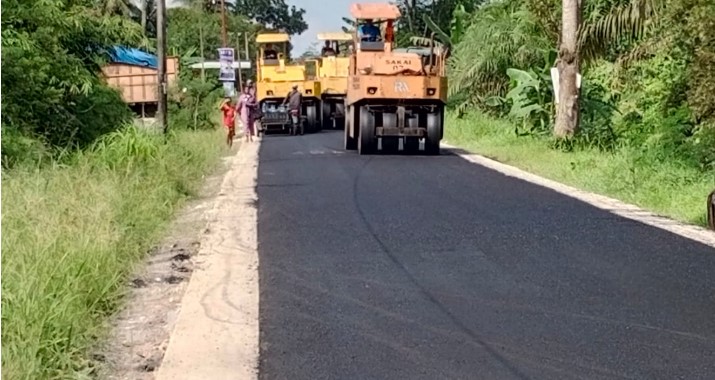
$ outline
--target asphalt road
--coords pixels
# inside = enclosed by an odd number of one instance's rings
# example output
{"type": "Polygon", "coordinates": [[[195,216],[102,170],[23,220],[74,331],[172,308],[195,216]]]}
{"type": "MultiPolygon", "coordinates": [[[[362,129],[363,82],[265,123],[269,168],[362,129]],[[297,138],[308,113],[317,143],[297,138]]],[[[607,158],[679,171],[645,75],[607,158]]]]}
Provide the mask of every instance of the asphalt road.
{"type": "Polygon", "coordinates": [[[609,213],[547,189],[511,178],[445,153],[440,157],[368,156],[343,151],[340,131],[297,137],[267,136],[262,143],[258,178],[261,342],[260,379],[349,379],[715,379],[715,249],[609,213]]]}

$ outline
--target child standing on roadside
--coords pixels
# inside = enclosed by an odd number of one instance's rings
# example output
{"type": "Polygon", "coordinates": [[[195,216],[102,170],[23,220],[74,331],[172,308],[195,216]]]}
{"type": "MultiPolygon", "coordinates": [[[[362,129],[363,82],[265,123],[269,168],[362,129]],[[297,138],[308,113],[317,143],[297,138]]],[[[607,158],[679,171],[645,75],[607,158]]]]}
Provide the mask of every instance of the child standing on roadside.
{"type": "Polygon", "coordinates": [[[220,108],[223,114],[223,123],[225,128],[227,128],[227,138],[226,142],[229,147],[233,147],[232,146],[233,139],[235,135],[235,109],[231,102],[231,97],[226,97],[222,102],[220,108]]]}

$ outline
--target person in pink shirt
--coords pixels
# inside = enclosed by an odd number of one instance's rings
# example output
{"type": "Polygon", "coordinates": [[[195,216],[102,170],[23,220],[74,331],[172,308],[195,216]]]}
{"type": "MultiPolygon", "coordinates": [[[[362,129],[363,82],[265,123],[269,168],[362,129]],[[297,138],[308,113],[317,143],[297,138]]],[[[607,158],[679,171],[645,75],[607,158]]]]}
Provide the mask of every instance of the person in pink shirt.
{"type": "Polygon", "coordinates": [[[254,128],[257,103],[253,89],[253,83],[249,78],[240,96],[236,106],[236,110],[240,117],[243,125],[246,142],[253,142],[253,137],[255,134],[254,128]]]}

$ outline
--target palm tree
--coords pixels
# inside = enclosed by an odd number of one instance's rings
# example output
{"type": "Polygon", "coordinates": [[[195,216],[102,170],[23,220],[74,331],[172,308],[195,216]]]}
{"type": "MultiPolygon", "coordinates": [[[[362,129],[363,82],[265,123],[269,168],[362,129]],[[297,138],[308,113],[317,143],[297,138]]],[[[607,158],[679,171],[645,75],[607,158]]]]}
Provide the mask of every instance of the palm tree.
{"type": "Polygon", "coordinates": [[[156,32],[156,0],[139,0],[140,4],[138,6],[139,10],[139,14],[133,18],[138,18],[139,23],[141,24],[142,30],[147,36],[154,36],[156,32]]]}
{"type": "Polygon", "coordinates": [[[559,138],[572,136],[578,128],[579,120],[579,90],[576,85],[577,74],[581,69],[582,58],[586,58],[586,62],[592,61],[606,54],[610,46],[624,39],[633,42],[642,38],[653,21],[657,21],[658,12],[664,4],[662,0],[625,0],[617,1],[607,8],[594,10],[582,24],[581,18],[582,0],[563,0],[562,11],[562,34],[560,39],[559,56],[557,66],[559,70],[560,89],[554,133],[559,138]]]}
{"type": "Polygon", "coordinates": [[[562,0],[562,24],[561,41],[559,49],[557,66],[559,74],[559,96],[554,133],[559,138],[569,137],[573,135],[578,127],[579,115],[579,90],[577,86],[577,76],[580,71],[580,59],[578,45],[578,33],[580,29],[581,15],[581,0],[562,0]]]}
{"type": "Polygon", "coordinates": [[[586,64],[603,56],[607,52],[609,47],[624,39],[632,42],[637,41],[644,37],[649,28],[655,26],[659,20],[659,15],[665,4],[665,0],[614,0],[610,6],[600,9],[592,9],[585,17],[579,31],[579,49],[586,64]]]}

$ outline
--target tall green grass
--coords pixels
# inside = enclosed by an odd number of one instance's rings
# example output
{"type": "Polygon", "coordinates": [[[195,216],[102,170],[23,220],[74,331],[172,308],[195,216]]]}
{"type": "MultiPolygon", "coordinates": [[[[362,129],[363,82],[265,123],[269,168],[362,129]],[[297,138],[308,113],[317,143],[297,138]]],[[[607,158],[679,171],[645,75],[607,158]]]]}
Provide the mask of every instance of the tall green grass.
{"type": "Polygon", "coordinates": [[[225,151],[221,131],[176,131],[165,144],[162,136],[129,127],[100,139],[91,149],[70,154],[48,165],[37,167],[19,166],[2,173],[2,375],[4,379],[82,379],[91,374],[90,347],[105,330],[106,317],[117,310],[128,275],[160,233],[181,202],[199,189],[202,176],[213,168],[225,151]]]}
{"type": "Polygon", "coordinates": [[[682,161],[663,161],[651,159],[649,154],[630,148],[623,148],[612,153],[603,152],[595,149],[578,149],[568,152],[550,148],[547,140],[531,136],[519,137],[514,133],[514,125],[504,120],[495,119],[479,113],[471,113],[459,119],[451,115],[446,119],[445,138],[446,142],[565,184],[615,198],[681,221],[701,225],[706,225],[706,197],[715,187],[715,171],[704,172],[682,161]]]}

